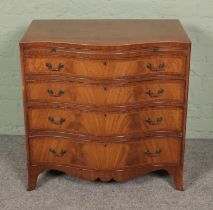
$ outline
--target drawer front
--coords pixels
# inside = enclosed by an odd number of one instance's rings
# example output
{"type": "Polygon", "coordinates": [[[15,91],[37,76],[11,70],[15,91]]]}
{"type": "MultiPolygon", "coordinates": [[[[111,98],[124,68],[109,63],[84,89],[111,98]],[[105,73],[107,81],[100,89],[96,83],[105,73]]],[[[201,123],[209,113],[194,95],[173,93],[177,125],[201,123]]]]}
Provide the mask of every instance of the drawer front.
{"type": "Polygon", "coordinates": [[[90,168],[95,169],[117,169],[132,166],[137,166],[149,164],[178,164],[180,161],[180,152],[181,140],[177,138],[170,137],[164,138],[150,138],[145,140],[129,142],[130,143],[99,143],[95,142],[91,143],[72,141],[68,139],[49,137],[38,137],[30,139],[29,143],[30,151],[30,157],[31,163],[36,164],[60,164],[71,165],[90,168]]]}
{"type": "Polygon", "coordinates": [[[67,75],[67,74],[78,77],[95,78],[113,78],[131,76],[138,76],[148,74],[148,75],[163,74],[168,74],[168,73],[173,75],[178,74],[185,74],[185,57],[181,56],[152,56],[146,57],[140,60],[116,61],[101,61],[79,60],[74,60],[70,58],[57,57],[43,58],[44,57],[28,58],[26,59],[25,68],[27,73],[34,74],[48,74],[67,75]]]}
{"type": "Polygon", "coordinates": [[[183,112],[181,108],[151,108],[139,111],[137,112],[127,113],[107,112],[109,113],[99,112],[83,112],[70,110],[58,109],[54,109],[41,108],[37,109],[31,109],[29,112],[29,126],[31,130],[51,130],[75,133],[82,133],[86,134],[103,136],[104,135],[115,135],[142,134],[147,132],[160,131],[169,131],[180,132],[182,128],[182,124],[183,112]]]}
{"type": "Polygon", "coordinates": [[[162,101],[170,101],[183,102],[184,98],[184,81],[157,81],[149,81],[136,84],[132,84],[127,86],[121,86],[87,85],[65,82],[40,82],[28,83],[27,88],[28,96],[28,100],[32,101],[47,102],[51,102],[70,103],[84,105],[119,105],[141,103],[146,103],[162,101]]]}

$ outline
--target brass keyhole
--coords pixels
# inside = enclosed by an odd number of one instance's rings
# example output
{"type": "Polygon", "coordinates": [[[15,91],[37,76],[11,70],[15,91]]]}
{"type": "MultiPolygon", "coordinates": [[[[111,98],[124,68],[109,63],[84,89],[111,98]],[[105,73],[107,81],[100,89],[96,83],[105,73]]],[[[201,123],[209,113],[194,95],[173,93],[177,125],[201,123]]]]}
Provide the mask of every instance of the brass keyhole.
{"type": "Polygon", "coordinates": [[[104,63],[105,67],[107,64],[106,60],[104,63]]]}
{"type": "Polygon", "coordinates": [[[104,116],[105,117],[108,115],[105,113],[104,116]]]}
{"type": "Polygon", "coordinates": [[[56,48],[52,48],[51,50],[52,52],[56,52],[56,48]]]}
{"type": "Polygon", "coordinates": [[[104,146],[105,147],[107,147],[106,143],[104,146]]]}
{"type": "Polygon", "coordinates": [[[107,89],[105,86],[104,90],[106,91],[107,89]]]}

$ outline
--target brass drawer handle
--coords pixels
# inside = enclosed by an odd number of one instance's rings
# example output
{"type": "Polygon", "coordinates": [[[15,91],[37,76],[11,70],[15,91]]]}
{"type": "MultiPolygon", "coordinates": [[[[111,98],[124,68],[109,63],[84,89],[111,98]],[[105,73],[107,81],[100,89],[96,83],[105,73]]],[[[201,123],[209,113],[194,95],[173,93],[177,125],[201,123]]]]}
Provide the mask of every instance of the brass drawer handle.
{"type": "Polygon", "coordinates": [[[67,151],[63,149],[62,149],[60,153],[57,153],[55,149],[51,148],[49,148],[49,151],[56,157],[63,157],[66,153],[67,151]]]}
{"type": "Polygon", "coordinates": [[[56,68],[55,67],[54,69],[51,63],[46,63],[47,68],[52,71],[60,71],[64,66],[65,65],[61,63],[60,62],[56,68]]]}
{"type": "Polygon", "coordinates": [[[158,66],[158,68],[155,68],[151,65],[153,64],[148,63],[147,66],[147,68],[151,70],[152,71],[159,71],[163,70],[164,66],[165,68],[165,63],[160,63],[158,66]]]}
{"type": "Polygon", "coordinates": [[[152,153],[147,149],[144,150],[144,154],[148,156],[153,157],[160,155],[161,151],[160,147],[159,149],[158,147],[154,153],[152,153]]]}
{"type": "Polygon", "coordinates": [[[150,96],[151,97],[159,97],[164,93],[164,89],[162,87],[161,90],[160,88],[156,94],[154,93],[149,89],[146,91],[146,94],[150,96]]]}
{"type": "Polygon", "coordinates": [[[159,125],[163,120],[163,118],[162,117],[158,117],[156,120],[156,121],[155,123],[152,119],[151,121],[151,117],[150,119],[149,117],[144,121],[150,125],[159,125]]]}
{"type": "Polygon", "coordinates": [[[58,93],[54,93],[54,92],[51,88],[47,88],[49,89],[47,90],[50,96],[51,95],[53,97],[60,97],[63,93],[64,95],[64,91],[62,88],[58,93]]]}
{"type": "Polygon", "coordinates": [[[52,122],[53,124],[57,125],[61,125],[65,122],[65,118],[62,117],[59,121],[55,121],[54,117],[50,116],[48,116],[48,120],[52,122]]]}

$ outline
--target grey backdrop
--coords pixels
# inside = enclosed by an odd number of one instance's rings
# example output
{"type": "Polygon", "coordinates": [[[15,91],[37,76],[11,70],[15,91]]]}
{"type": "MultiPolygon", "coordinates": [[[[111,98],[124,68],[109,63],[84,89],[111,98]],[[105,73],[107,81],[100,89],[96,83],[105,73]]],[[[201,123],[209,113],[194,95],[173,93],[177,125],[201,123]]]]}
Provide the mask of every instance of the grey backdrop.
{"type": "Polygon", "coordinates": [[[180,20],[188,33],[193,43],[191,64],[190,87],[189,105],[187,133],[187,137],[194,138],[213,138],[213,49],[213,0],[202,1],[198,0],[102,0],[37,0],[33,1],[25,0],[1,0],[0,3],[0,134],[24,134],[23,122],[21,84],[18,43],[27,27],[30,23],[32,19],[78,19],[121,18],[146,18],[150,19],[154,18],[173,19],[180,19],[180,20]]]}

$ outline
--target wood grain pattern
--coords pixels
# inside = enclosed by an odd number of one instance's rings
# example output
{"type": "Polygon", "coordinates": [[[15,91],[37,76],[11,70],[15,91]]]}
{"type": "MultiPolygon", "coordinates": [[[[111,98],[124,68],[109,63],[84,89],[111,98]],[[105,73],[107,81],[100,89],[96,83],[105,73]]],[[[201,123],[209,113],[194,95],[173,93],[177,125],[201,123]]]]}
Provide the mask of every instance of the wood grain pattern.
{"type": "Polygon", "coordinates": [[[68,43],[75,48],[83,45],[86,47],[93,47],[106,49],[113,48],[120,48],[128,46],[128,47],[150,43],[168,42],[173,44],[176,43],[190,43],[190,40],[180,23],[179,20],[146,20],[138,19],[128,20],[122,19],[112,20],[97,19],[95,20],[33,20],[24,36],[20,42],[25,45],[30,44],[34,46],[39,43],[42,43],[42,46],[54,43],[62,45],[64,43],[68,43]]]}
{"type": "Polygon", "coordinates": [[[54,109],[48,108],[41,108],[39,109],[33,109],[29,110],[29,120],[30,118],[29,126],[30,130],[50,130],[63,131],[73,133],[79,133],[93,135],[104,136],[108,136],[143,133],[163,130],[169,131],[180,132],[182,127],[183,112],[181,108],[168,108],[164,109],[154,108],[142,110],[137,112],[127,113],[119,113],[89,112],[83,112],[75,110],[54,109]],[[54,122],[48,119],[50,115],[53,119],[54,117],[54,122]],[[60,124],[61,119],[65,120],[60,124]],[[157,122],[160,117],[161,121],[157,122]]]}
{"type": "Polygon", "coordinates": [[[152,81],[147,81],[140,83],[135,83],[119,86],[104,85],[87,85],[69,82],[64,82],[40,81],[28,83],[27,87],[28,101],[56,103],[54,102],[63,103],[69,103],[83,105],[126,105],[140,103],[153,103],[173,101],[176,102],[184,102],[184,82],[180,80],[168,81],[162,81],[154,80],[152,81]]]}
{"type": "Polygon", "coordinates": [[[126,143],[121,144],[117,143],[116,144],[110,143],[84,143],[73,141],[68,139],[52,138],[45,137],[41,138],[34,138],[30,140],[31,160],[31,164],[55,164],[70,165],[78,167],[83,167],[91,169],[99,169],[103,170],[108,169],[121,169],[125,167],[134,167],[149,164],[167,164],[178,164],[180,160],[180,140],[172,137],[168,138],[163,138],[157,139],[151,138],[146,140],[126,143]],[[50,153],[50,148],[55,150],[57,154],[50,153]],[[67,151],[62,157],[61,155],[61,151],[67,151]],[[151,154],[144,154],[147,149],[151,154]],[[155,152],[160,148],[160,154],[155,152]]]}
{"type": "Polygon", "coordinates": [[[184,155],[189,78],[191,43],[183,28],[178,20],[39,20],[33,22],[20,42],[22,73],[22,84],[25,119],[26,144],[28,159],[28,190],[35,189],[38,175],[47,169],[56,169],[86,179],[108,181],[112,179],[119,181],[127,180],[155,170],[166,170],[173,178],[176,189],[183,190],[183,177],[184,155]]]}
{"type": "Polygon", "coordinates": [[[51,58],[52,57],[42,58],[44,57],[28,58],[26,61],[26,73],[31,74],[44,74],[65,75],[69,76],[70,75],[78,77],[101,78],[115,78],[119,77],[147,75],[170,74],[185,74],[185,58],[182,56],[149,56],[144,58],[140,60],[122,61],[110,61],[106,60],[100,61],[83,60],[85,61],[61,57],[57,57],[51,58]],[[55,71],[61,63],[64,65],[59,71],[55,71]],[[52,67],[48,69],[47,64],[51,64],[52,67]],[[149,68],[146,66],[150,64],[152,66],[149,68]],[[159,66],[163,64],[165,66],[159,66]]]}

